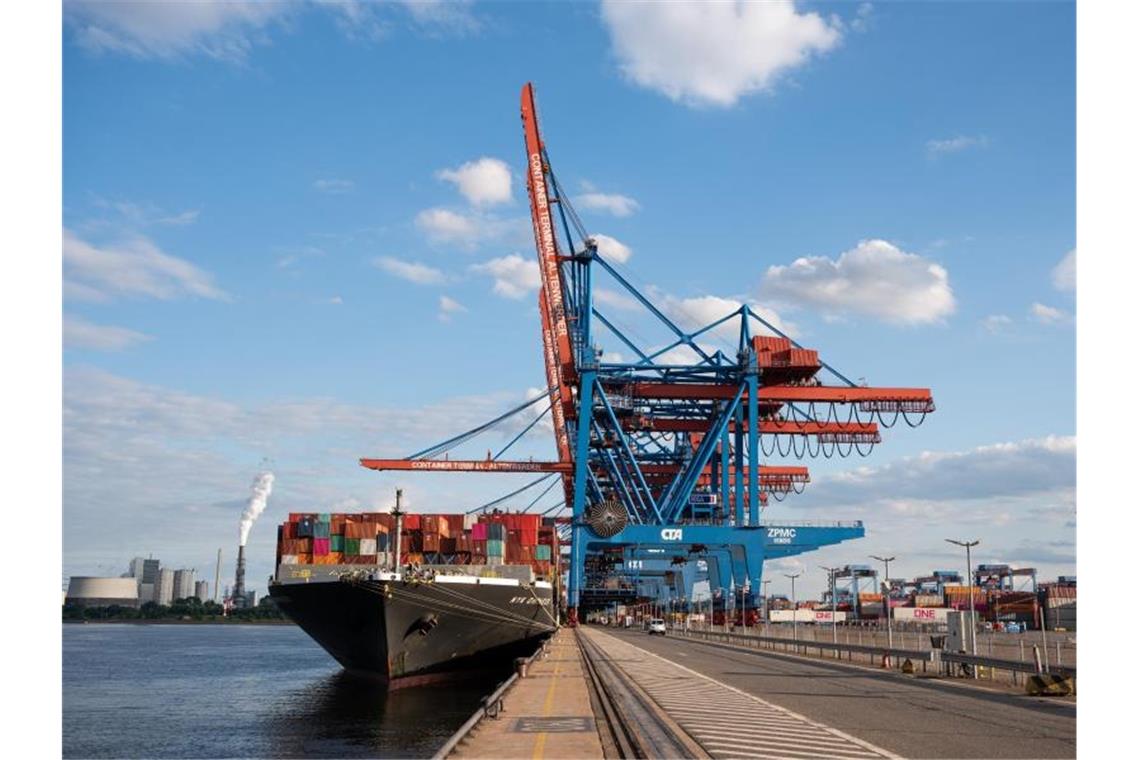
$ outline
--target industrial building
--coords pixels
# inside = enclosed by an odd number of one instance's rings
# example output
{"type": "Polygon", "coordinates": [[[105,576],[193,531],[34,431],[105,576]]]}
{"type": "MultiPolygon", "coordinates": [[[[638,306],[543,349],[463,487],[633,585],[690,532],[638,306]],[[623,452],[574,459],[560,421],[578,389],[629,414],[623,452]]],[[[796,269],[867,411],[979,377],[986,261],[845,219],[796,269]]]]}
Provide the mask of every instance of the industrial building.
{"type": "Polygon", "coordinates": [[[134,577],[120,578],[73,576],[70,580],[64,603],[85,606],[107,606],[116,605],[135,608],[139,607],[138,585],[134,577]]]}
{"type": "Polygon", "coordinates": [[[200,602],[204,603],[209,600],[209,587],[207,581],[197,581],[195,584],[194,595],[200,602]]]}
{"type": "Polygon", "coordinates": [[[195,594],[196,569],[179,569],[174,571],[173,576],[173,591],[172,596],[174,600],[190,598],[195,594]]]}
{"type": "Polygon", "coordinates": [[[153,600],[157,604],[166,606],[170,605],[173,600],[174,584],[174,571],[166,568],[161,568],[158,575],[158,580],[155,585],[155,590],[153,600]]]}

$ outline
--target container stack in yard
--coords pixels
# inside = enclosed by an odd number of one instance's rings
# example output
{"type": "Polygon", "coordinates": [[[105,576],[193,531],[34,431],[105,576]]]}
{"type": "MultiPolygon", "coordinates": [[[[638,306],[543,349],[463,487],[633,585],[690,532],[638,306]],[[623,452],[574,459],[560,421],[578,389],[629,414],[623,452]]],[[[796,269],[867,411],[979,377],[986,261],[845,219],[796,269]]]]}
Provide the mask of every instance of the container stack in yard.
{"type": "MultiPolygon", "coordinates": [[[[522,513],[491,513],[474,518],[459,514],[405,514],[402,523],[400,564],[457,565],[528,565],[538,579],[552,580],[557,571],[558,543],[554,524],[544,525],[542,516],[522,513]]],[[[395,519],[390,513],[290,513],[287,521],[278,527],[277,565],[367,565],[390,566],[395,545],[395,519]]]]}
{"type": "Polygon", "coordinates": [[[1048,629],[1055,630],[1076,631],[1077,618],[1076,591],[1075,583],[1071,585],[1058,583],[1045,585],[1043,593],[1045,625],[1048,629]]]}

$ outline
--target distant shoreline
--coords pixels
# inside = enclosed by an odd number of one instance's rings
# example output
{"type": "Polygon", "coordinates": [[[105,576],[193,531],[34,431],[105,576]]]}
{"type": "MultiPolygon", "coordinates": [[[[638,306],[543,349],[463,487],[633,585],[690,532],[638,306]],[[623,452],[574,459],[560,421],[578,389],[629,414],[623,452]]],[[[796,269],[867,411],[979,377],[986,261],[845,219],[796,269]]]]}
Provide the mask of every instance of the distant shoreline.
{"type": "Polygon", "coordinates": [[[222,619],[198,620],[156,619],[152,620],[132,619],[108,619],[68,620],[62,620],[64,625],[100,625],[111,624],[134,625],[257,625],[286,625],[291,626],[296,625],[292,620],[222,619]]]}

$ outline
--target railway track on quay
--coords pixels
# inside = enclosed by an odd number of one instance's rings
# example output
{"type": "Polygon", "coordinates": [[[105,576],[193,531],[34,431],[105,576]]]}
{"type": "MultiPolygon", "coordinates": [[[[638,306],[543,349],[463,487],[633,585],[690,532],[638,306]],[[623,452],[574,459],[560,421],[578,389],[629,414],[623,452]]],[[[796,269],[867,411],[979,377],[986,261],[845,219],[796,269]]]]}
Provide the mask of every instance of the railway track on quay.
{"type": "Polygon", "coordinates": [[[852,760],[899,757],[888,751],[705,676],[613,636],[598,631],[579,628],[577,634],[597,696],[596,713],[603,717],[612,741],[606,757],[663,757],[759,758],[775,760],[782,758],[848,758],[852,760]]]}
{"type": "Polygon", "coordinates": [[[586,634],[579,627],[576,631],[588,677],[595,714],[599,719],[599,731],[606,757],[627,758],[671,758],[710,757],[625,673],[591,636],[586,634]]]}

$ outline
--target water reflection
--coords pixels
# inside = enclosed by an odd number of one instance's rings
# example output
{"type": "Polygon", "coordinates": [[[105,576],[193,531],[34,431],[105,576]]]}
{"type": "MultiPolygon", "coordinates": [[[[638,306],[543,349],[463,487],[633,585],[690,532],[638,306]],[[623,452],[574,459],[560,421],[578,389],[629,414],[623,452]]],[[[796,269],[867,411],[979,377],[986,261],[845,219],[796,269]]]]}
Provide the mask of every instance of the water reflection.
{"type": "Polygon", "coordinates": [[[429,757],[476,709],[482,697],[492,691],[504,674],[472,680],[389,691],[383,682],[372,678],[341,672],[310,682],[282,696],[272,713],[266,733],[273,738],[272,754],[281,757],[429,757]]]}

